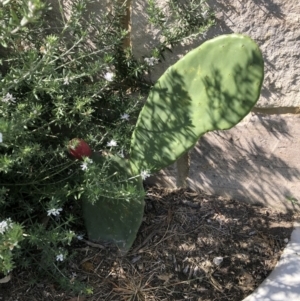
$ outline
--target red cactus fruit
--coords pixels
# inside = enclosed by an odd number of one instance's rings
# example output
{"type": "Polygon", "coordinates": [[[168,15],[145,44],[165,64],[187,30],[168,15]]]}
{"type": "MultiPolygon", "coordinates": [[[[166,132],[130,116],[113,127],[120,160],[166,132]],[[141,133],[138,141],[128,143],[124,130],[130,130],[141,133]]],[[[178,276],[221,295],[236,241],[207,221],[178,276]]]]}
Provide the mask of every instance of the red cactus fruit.
{"type": "Polygon", "coordinates": [[[69,153],[75,158],[79,160],[83,160],[83,157],[90,157],[92,153],[92,151],[88,144],[83,140],[78,138],[74,138],[69,142],[68,149],[69,153]]]}

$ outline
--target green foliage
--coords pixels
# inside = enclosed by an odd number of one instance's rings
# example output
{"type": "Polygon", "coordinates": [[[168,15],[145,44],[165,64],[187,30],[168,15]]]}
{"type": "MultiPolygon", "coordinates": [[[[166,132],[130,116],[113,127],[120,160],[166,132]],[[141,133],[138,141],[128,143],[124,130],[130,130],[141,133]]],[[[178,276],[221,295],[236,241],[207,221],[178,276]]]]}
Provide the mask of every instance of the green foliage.
{"type": "MultiPolygon", "coordinates": [[[[19,0],[0,0],[0,105],[0,222],[3,230],[0,234],[0,273],[6,274],[15,268],[23,268],[52,277],[62,285],[78,291],[86,291],[81,284],[70,285],[67,263],[75,254],[71,247],[78,234],[84,232],[82,204],[93,204],[104,213],[112,204],[118,208],[110,214],[116,218],[120,209],[130,220],[136,211],[136,220],[131,223],[116,223],[128,231],[122,237],[113,235],[112,240],[126,240],[126,250],[132,243],[141,220],[143,208],[143,192],[140,178],[133,175],[124,159],[126,170],[117,175],[111,173],[115,163],[128,154],[131,134],[145,95],[151,84],[145,81],[144,76],[159,59],[168,45],[173,45],[193,32],[199,32],[209,25],[201,19],[198,23],[184,22],[173,27],[175,32],[162,31],[163,42],[149,52],[149,57],[141,62],[134,59],[130,49],[123,49],[123,40],[127,33],[123,28],[122,19],[125,13],[125,7],[119,5],[119,1],[113,0],[112,10],[91,12],[90,2],[83,0],[71,1],[67,17],[59,0],[51,6],[38,0],[27,1],[19,0]],[[69,143],[74,138],[84,139],[94,151],[95,156],[81,161],[72,159],[67,150],[69,143]],[[100,205],[104,197],[106,203],[104,208],[100,205]],[[108,152],[113,155],[99,157],[108,152]],[[132,227],[132,235],[127,236],[132,227]]],[[[181,10],[175,17],[186,21],[191,10],[181,10]]]]}
{"type": "Polygon", "coordinates": [[[22,225],[24,236],[15,240],[11,231],[6,234],[12,243],[19,242],[20,250],[16,251],[5,248],[0,249],[0,273],[6,273],[16,266],[36,270],[41,270],[50,275],[65,275],[58,281],[62,281],[69,276],[64,273],[57,274],[57,269],[61,269],[71,256],[69,250],[71,243],[77,236],[75,231],[84,231],[81,209],[81,201],[82,197],[96,201],[99,195],[104,195],[110,182],[106,170],[109,166],[109,161],[103,165],[89,164],[72,159],[67,152],[68,142],[76,137],[84,138],[94,150],[101,151],[109,150],[116,154],[127,151],[133,127],[131,120],[135,119],[140,107],[140,95],[147,84],[141,85],[143,72],[149,67],[134,60],[130,52],[123,50],[122,45],[125,34],[119,16],[124,14],[123,9],[116,6],[112,14],[103,13],[100,19],[92,14],[86,14],[89,4],[85,1],[74,1],[68,21],[64,18],[55,20],[56,27],[52,32],[48,31],[54,21],[49,18],[49,10],[40,11],[29,18],[24,11],[27,5],[36,5],[25,1],[11,1],[1,5],[1,13],[8,17],[14,10],[21,16],[8,30],[0,32],[7,38],[3,39],[6,49],[1,49],[0,84],[0,131],[1,135],[0,152],[0,223],[11,217],[12,225],[22,225]],[[106,144],[113,139],[123,142],[110,149],[106,144]],[[136,93],[135,98],[127,92],[129,88],[136,93]],[[129,120],[121,119],[124,114],[130,116],[129,120]],[[27,17],[28,22],[21,22],[23,16],[27,17]]]}
{"type": "Polygon", "coordinates": [[[28,29],[26,26],[29,23],[33,23],[37,21],[44,7],[44,3],[39,0],[23,1],[25,0],[2,0],[0,3],[0,45],[7,48],[11,41],[11,38],[20,38],[24,36],[28,29]]]}
{"type": "Polygon", "coordinates": [[[151,172],[157,171],[173,163],[194,145],[202,135],[209,131],[229,129],[237,123],[248,114],[259,98],[264,74],[264,65],[262,55],[256,43],[246,36],[234,34],[217,37],[204,43],[189,53],[166,71],[152,88],[146,103],[141,112],[131,141],[131,161],[137,173],[147,169],[151,172]]]}
{"type": "Polygon", "coordinates": [[[296,198],[291,196],[287,196],[286,199],[294,205],[299,203],[299,202],[296,198]]]}
{"type": "Polygon", "coordinates": [[[164,51],[169,50],[179,42],[194,38],[200,34],[204,35],[208,28],[215,24],[213,11],[208,6],[205,0],[169,0],[163,2],[164,6],[163,7],[159,6],[157,0],[148,0],[148,5],[147,10],[149,18],[149,22],[154,28],[159,30],[161,43],[154,48],[154,56],[159,55],[163,55],[164,51]]]}
{"type": "Polygon", "coordinates": [[[9,273],[15,266],[13,259],[13,255],[12,252],[15,248],[19,248],[19,242],[23,240],[22,233],[22,227],[18,224],[12,222],[10,218],[7,219],[0,222],[0,269],[5,275],[9,273]]]}

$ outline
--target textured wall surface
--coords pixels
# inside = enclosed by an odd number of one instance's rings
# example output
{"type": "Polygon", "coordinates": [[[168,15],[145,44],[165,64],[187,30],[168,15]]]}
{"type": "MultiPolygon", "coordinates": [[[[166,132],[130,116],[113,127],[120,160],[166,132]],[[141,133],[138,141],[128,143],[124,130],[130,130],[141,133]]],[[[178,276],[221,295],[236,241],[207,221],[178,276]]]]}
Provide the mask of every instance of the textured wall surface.
{"type": "MultiPolygon", "coordinates": [[[[209,4],[216,13],[217,20],[217,26],[208,31],[206,38],[210,38],[217,35],[235,32],[242,33],[249,35],[259,44],[264,56],[265,62],[265,80],[261,97],[256,107],[270,108],[275,107],[296,107],[300,106],[300,19],[300,2],[297,0],[249,0],[245,1],[235,0],[230,1],[226,0],[209,0],[209,4]]],[[[134,53],[138,58],[147,55],[149,48],[157,43],[158,35],[158,31],[147,24],[146,5],[146,1],[142,0],[135,0],[132,4],[132,40],[134,53]]],[[[200,36],[197,41],[189,45],[176,47],[173,54],[168,54],[166,61],[157,67],[153,77],[155,79],[159,77],[169,65],[173,63],[185,53],[189,50],[197,46],[205,40],[200,36]]],[[[157,0],[163,8],[164,6],[164,0],[157,0]]]]}
{"type": "MultiPolygon", "coordinates": [[[[235,0],[209,0],[209,4],[216,13],[217,25],[209,30],[206,37],[199,36],[196,42],[179,46],[175,48],[173,53],[166,56],[166,60],[156,67],[155,71],[152,75],[152,79],[157,79],[167,68],[181,57],[189,50],[196,47],[204,41],[217,35],[235,32],[247,34],[257,42],[262,50],[265,61],[265,78],[261,96],[254,112],[248,115],[243,122],[228,131],[207,133],[190,153],[190,168],[187,183],[192,189],[201,189],[211,193],[230,197],[248,202],[261,203],[284,211],[288,209],[300,209],[300,162],[299,158],[300,140],[300,116],[292,113],[299,113],[300,95],[300,2],[291,0],[249,0],[245,1],[235,0]],[[272,114],[260,114],[265,111],[272,114]]],[[[132,17],[132,37],[133,49],[136,56],[141,58],[148,55],[149,48],[158,42],[159,32],[147,24],[145,0],[135,0],[133,4],[132,17]]],[[[175,164],[149,180],[150,182],[174,188],[179,177],[175,164]]],[[[163,8],[164,0],[157,0],[163,8]]]]}
{"type": "MultiPolygon", "coordinates": [[[[209,193],[232,198],[243,201],[262,204],[283,211],[296,209],[300,211],[300,159],[299,155],[300,143],[300,116],[291,114],[285,115],[271,115],[251,113],[238,125],[227,131],[219,131],[208,133],[201,138],[195,147],[190,153],[190,167],[187,182],[189,187],[195,190],[203,190],[209,193]]],[[[172,188],[176,187],[177,172],[176,164],[166,169],[149,179],[150,184],[156,184],[172,188]]]]}
{"type": "Polygon", "coordinates": [[[191,163],[188,181],[190,187],[246,201],[263,203],[269,206],[284,210],[289,209],[300,209],[300,160],[299,156],[300,142],[300,115],[275,115],[251,114],[241,123],[230,130],[210,133],[202,137],[191,153],[191,163]]]}
{"type": "Polygon", "coordinates": [[[228,32],[231,31],[244,33],[249,35],[258,42],[264,55],[266,72],[264,86],[258,107],[292,107],[300,106],[300,36],[300,2],[296,0],[261,0],[239,1],[214,0],[210,2],[213,8],[217,11],[217,15],[224,23],[224,31],[228,32]]]}

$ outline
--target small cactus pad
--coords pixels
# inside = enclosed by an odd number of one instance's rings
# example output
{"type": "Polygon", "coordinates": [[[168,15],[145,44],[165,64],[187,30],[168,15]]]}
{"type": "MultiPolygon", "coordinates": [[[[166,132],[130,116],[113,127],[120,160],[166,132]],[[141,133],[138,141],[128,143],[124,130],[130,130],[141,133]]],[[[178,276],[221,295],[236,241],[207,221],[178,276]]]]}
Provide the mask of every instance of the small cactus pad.
{"type": "Polygon", "coordinates": [[[195,145],[199,138],[208,131],[229,129],[235,125],[248,114],[259,98],[264,75],[264,65],[262,55],[256,43],[248,37],[240,34],[231,34],[217,37],[204,43],[190,52],[168,69],[160,78],[151,90],[145,105],[140,114],[131,142],[131,162],[136,173],[140,173],[142,170],[157,171],[175,162],[178,158],[195,145]]]}
{"type": "MultiPolygon", "coordinates": [[[[82,205],[83,211],[83,215],[89,239],[96,242],[108,242],[116,245],[123,254],[127,252],[133,243],[139,228],[141,224],[144,211],[144,191],[141,178],[137,177],[133,178],[132,175],[129,162],[126,160],[116,156],[109,157],[110,165],[107,174],[110,178],[110,183],[115,183],[119,182],[119,191],[116,191],[116,195],[120,192],[125,194],[129,192],[128,197],[124,198],[114,197],[110,198],[103,196],[94,204],[84,198],[82,205]]],[[[93,160],[96,164],[103,164],[108,159],[104,157],[101,159],[98,155],[97,159],[94,155],[93,160]]]]}

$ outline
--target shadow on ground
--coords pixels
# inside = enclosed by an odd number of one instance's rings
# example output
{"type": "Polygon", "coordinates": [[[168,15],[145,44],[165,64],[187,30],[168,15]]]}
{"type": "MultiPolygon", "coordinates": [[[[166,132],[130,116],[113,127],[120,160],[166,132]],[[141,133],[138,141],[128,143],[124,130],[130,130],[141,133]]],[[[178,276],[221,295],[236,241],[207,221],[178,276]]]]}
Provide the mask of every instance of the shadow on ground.
{"type": "MultiPolygon", "coordinates": [[[[28,284],[29,275],[22,273],[13,276],[13,281],[1,287],[0,295],[6,301],[18,300],[23,301],[35,300],[44,301],[92,301],[105,300],[109,301],[132,300],[138,301],[193,300],[209,301],[213,300],[232,301],[240,301],[251,293],[266,277],[274,267],[291,233],[294,217],[290,214],[282,214],[273,210],[208,195],[187,190],[178,190],[170,192],[164,189],[151,188],[147,190],[145,213],[142,225],[132,248],[125,257],[120,257],[113,249],[100,244],[87,243],[83,241],[71,246],[76,253],[65,272],[66,280],[72,282],[75,278],[93,289],[93,294],[80,299],[76,296],[61,290],[56,284],[39,278],[38,284],[28,284]]],[[[283,292],[291,288],[281,287],[283,292]]]]}

